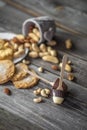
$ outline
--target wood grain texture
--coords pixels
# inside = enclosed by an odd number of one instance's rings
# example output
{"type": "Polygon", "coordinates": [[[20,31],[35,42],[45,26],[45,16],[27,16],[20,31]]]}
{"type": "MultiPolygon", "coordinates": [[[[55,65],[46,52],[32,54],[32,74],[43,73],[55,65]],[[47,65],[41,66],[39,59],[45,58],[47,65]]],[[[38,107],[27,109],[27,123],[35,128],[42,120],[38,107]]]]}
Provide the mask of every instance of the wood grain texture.
{"type": "MultiPolygon", "coordinates": [[[[9,82],[3,85],[0,85],[0,130],[7,130],[11,129],[16,130],[27,130],[27,129],[31,130],[35,129],[36,130],[86,130],[87,128],[87,79],[86,81],[87,73],[87,39],[79,36],[74,35],[75,33],[72,34],[63,30],[57,28],[57,32],[55,37],[54,38],[57,42],[58,43],[56,47],[54,47],[58,52],[58,56],[61,61],[63,54],[67,54],[69,58],[72,62],[73,72],[76,78],[73,82],[67,81],[65,76],[64,81],[68,87],[68,92],[64,102],[62,105],[55,105],[53,102],[51,97],[48,98],[50,99],[44,98],[44,102],[40,104],[36,104],[33,102],[33,98],[36,97],[33,93],[33,90],[39,87],[44,88],[50,88],[52,87],[40,81],[38,85],[31,89],[17,89],[13,86],[11,82],[9,82]],[[72,40],[73,44],[73,48],[69,51],[66,50],[64,44],[65,40],[69,38],[72,40]],[[12,94],[11,97],[2,92],[5,87],[7,87],[11,90],[12,94]]],[[[44,14],[48,14],[52,16],[53,16],[55,12],[55,17],[59,16],[57,20],[61,22],[65,27],[69,27],[71,29],[73,28],[74,31],[79,32],[83,34],[86,34],[87,29],[85,24],[87,15],[86,14],[86,10],[85,5],[83,5],[84,9],[81,7],[80,9],[80,4],[77,6],[73,7],[73,3],[75,3],[75,1],[74,0],[71,6],[71,3],[67,4],[68,0],[63,3],[63,1],[58,0],[50,1],[52,0],[43,1],[45,0],[37,1],[39,0],[31,1],[25,0],[25,2],[21,0],[18,1],[14,0],[10,2],[14,5],[8,4],[2,1],[1,5],[0,6],[0,32],[8,31],[16,33],[21,33],[21,30],[22,24],[24,20],[33,16],[38,15],[37,12],[39,12],[44,14]],[[15,6],[15,2],[17,4],[19,1],[19,4],[15,6]],[[50,4],[50,8],[47,8],[49,4],[50,4]],[[70,18],[73,18],[69,20],[66,20],[70,18]],[[77,20],[74,22],[75,18],[77,20]],[[64,7],[62,10],[62,6],[64,7]]],[[[32,68],[38,73],[37,68],[38,70],[38,66],[43,66],[45,70],[44,73],[40,73],[38,74],[49,80],[52,81],[59,77],[59,71],[55,71],[51,69],[51,63],[49,63],[45,62],[40,59],[33,59],[27,58],[32,61],[30,62],[33,63],[29,66],[32,68]]],[[[9,0],[3,0],[6,1],[11,1],[9,0]]],[[[80,0],[80,1],[82,5],[82,1],[80,0]]],[[[66,77],[66,72],[65,75],[66,77]]]]}
{"type": "MultiPolygon", "coordinates": [[[[1,85],[0,88],[0,107],[5,109],[13,113],[14,114],[16,114],[22,118],[23,118],[31,123],[37,125],[35,126],[41,127],[45,130],[46,129],[50,130],[51,129],[57,130],[59,129],[63,130],[65,127],[65,130],[70,129],[74,130],[72,129],[79,130],[80,128],[83,130],[85,130],[87,127],[86,123],[87,111],[87,102],[86,104],[87,98],[87,90],[78,85],[77,85],[73,83],[72,84],[66,81],[65,81],[66,83],[69,87],[69,94],[65,101],[63,105],[58,106],[54,104],[53,105],[52,99],[44,99],[44,103],[40,104],[37,104],[33,103],[33,97],[34,99],[33,90],[36,88],[30,89],[25,89],[27,90],[21,89],[17,89],[14,87],[13,87],[11,83],[9,83],[5,85],[1,85]],[[8,96],[3,93],[3,90],[5,87],[6,86],[11,89],[12,93],[12,95],[10,96],[8,96]]],[[[43,75],[43,77],[47,77],[47,79],[52,80],[58,77],[46,71],[45,72],[43,75]]],[[[35,87],[40,87],[42,88],[47,87],[51,87],[41,82],[35,87]]],[[[37,67],[32,65],[31,66],[32,69],[37,70],[37,67]]]]}
{"type": "MultiPolygon", "coordinates": [[[[63,52],[68,53],[72,54],[70,55],[76,56],[82,59],[87,60],[86,50],[87,46],[87,39],[85,38],[84,38],[77,36],[71,34],[67,32],[62,31],[64,30],[57,29],[56,37],[55,38],[58,42],[59,46],[58,44],[59,50],[60,48],[63,52]],[[66,51],[65,47],[64,46],[64,41],[69,38],[70,38],[72,40],[73,44],[73,49],[70,51],[66,51]]],[[[0,8],[0,26],[1,26],[7,30],[15,33],[21,33],[22,28],[22,24],[24,20],[31,17],[32,16],[28,15],[27,14],[16,9],[11,7],[12,6],[6,5],[4,7],[0,8]]]]}
{"type": "Polygon", "coordinates": [[[61,6],[56,3],[58,2],[54,1],[55,2],[51,1],[49,3],[49,0],[45,1],[47,2],[42,1],[38,2],[40,1],[30,1],[26,0],[25,2],[23,1],[21,1],[13,0],[13,4],[11,0],[3,0],[6,2],[22,11],[22,10],[29,14],[29,10],[31,10],[30,13],[31,14],[33,13],[34,16],[48,15],[54,18],[57,22],[56,21],[57,26],[72,33],[79,35],[82,35],[87,37],[87,30],[86,26],[87,20],[87,15],[79,11],[69,7],[65,6],[64,5],[62,9],[61,6]],[[18,4],[20,4],[22,8],[18,7],[18,4]],[[48,8],[49,6],[50,4],[50,8],[48,8]],[[59,5],[59,10],[58,8],[59,5]],[[56,7],[57,5],[57,9],[56,7]],[[34,14],[35,11],[35,15],[34,14]],[[37,11],[37,15],[36,14],[37,11]]]}
{"type": "Polygon", "coordinates": [[[38,130],[43,130],[43,129],[33,124],[33,126],[29,121],[22,119],[24,118],[21,118],[17,115],[11,113],[5,110],[0,108],[0,130],[12,130],[10,129],[17,130],[29,130],[27,129],[31,130],[35,130],[33,129],[38,130]]]}

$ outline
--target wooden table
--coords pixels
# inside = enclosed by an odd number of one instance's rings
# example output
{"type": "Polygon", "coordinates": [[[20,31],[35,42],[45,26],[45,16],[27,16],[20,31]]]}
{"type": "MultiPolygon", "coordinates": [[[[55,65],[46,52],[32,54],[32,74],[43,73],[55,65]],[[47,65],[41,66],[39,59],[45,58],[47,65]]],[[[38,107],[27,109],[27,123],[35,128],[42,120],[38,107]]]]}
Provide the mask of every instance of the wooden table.
{"type": "MultiPolygon", "coordinates": [[[[64,80],[66,84],[67,84],[69,89],[69,93],[64,102],[62,105],[56,105],[53,103],[51,98],[49,99],[44,99],[44,103],[39,104],[35,104],[33,101],[34,95],[33,96],[33,91],[35,88],[42,87],[42,88],[46,87],[50,88],[50,86],[40,81],[38,85],[32,89],[28,89],[24,90],[17,89],[9,82],[8,84],[0,85],[0,130],[12,130],[10,129],[17,130],[60,130],[87,130],[87,1],[85,0],[76,0],[70,0],[72,1],[67,0],[65,1],[57,0],[51,1],[53,0],[45,0],[47,1],[41,0],[42,1],[36,0],[31,0],[33,1],[25,0],[19,0],[21,1],[15,0],[0,0],[0,32],[7,31],[8,31],[16,33],[21,33],[21,29],[23,21],[28,18],[37,16],[48,15],[53,17],[56,21],[57,28],[57,32],[55,38],[56,39],[58,43],[56,47],[55,48],[58,52],[59,58],[61,59],[64,54],[67,54],[72,63],[73,72],[75,76],[75,80],[73,81],[68,81],[65,76],[64,80]],[[66,50],[64,45],[64,41],[69,38],[72,40],[73,44],[73,49],[71,50],[66,50]],[[12,96],[8,96],[3,93],[3,89],[6,87],[10,88],[12,92],[12,96]]],[[[31,63],[33,63],[29,66],[37,71],[38,66],[42,66],[45,70],[45,72],[41,75],[51,81],[52,81],[56,78],[59,77],[59,71],[55,71],[51,69],[51,63],[49,63],[45,62],[40,59],[31,59],[31,63]]]]}

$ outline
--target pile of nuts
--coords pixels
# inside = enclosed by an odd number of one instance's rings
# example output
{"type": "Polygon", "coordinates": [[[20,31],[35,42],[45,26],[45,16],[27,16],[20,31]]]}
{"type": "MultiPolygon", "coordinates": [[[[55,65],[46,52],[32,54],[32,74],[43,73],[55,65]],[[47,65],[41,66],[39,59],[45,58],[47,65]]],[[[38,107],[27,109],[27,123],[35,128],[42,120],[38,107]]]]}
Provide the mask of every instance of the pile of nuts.
{"type": "Polygon", "coordinates": [[[40,32],[38,28],[39,27],[36,27],[33,23],[33,25],[29,27],[29,31],[28,35],[30,38],[32,43],[33,42],[38,43],[38,42],[40,39],[40,32]]]}
{"type": "Polygon", "coordinates": [[[48,98],[51,92],[50,93],[50,89],[46,88],[42,89],[43,88],[39,88],[33,91],[34,95],[38,96],[40,96],[35,98],[32,100],[36,103],[39,103],[43,101],[43,98],[42,97],[48,98]]]}
{"type": "MultiPolygon", "coordinates": [[[[29,45],[30,52],[29,53],[29,57],[34,58],[38,58],[39,57],[43,59],[41,60],[47,61],[53,63],[59,63],[59,61],[57,55],[57,51],[53,49],[52,48],[52,47],[46,45],[43,43],[39,45],[41,46],[36,45],[38,44],[33,43],[29,45]]],[[[28,42],[28,44],[29,44],[29,43],[28,42]]]]}

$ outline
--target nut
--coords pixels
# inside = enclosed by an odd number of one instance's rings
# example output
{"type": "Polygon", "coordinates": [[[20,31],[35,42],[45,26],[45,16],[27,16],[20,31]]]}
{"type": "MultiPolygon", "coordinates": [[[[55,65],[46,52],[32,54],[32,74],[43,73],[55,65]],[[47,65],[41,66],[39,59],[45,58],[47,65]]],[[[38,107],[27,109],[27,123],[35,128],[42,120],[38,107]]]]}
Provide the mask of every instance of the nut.
{"type": "Polygon", "coordinates": [[[22,34],[18,34],[17,36],[16,34],[16,38],[18,38],[20,40],[24,39],[24,36],[22,34]]]}
{"type": "Polygon", "coordinates": [[[49,53],[52,49],[52,47],[48,46],[47,49],[47,50],[49,53]]]}
{"type": "Polygon", "coordinates": [[[71,39],[67,39],[65,42],[66,49],[71,49],[72,48],[72,44],[71,39]]]}
{"type": "Polygon", "coordinates": [[[72,62],[70,60],[66,63],[70,65],[72,62]]]}
{"type": "Polygon", "coordinates": [[[57,56],[57,52],[54,50],[49,50],[50,55],[53,56],[57,56]]]}
{"type": "Polygon", "coordinates": [[[50,54],[47,52],[39,52],[39,56],[42,57],[50,54]]]}
{"type": "Polygon", "coordinates": [[[50,95],[50,90],[46,88],[44,89],[42,89],[41,92],[41,96],[46,97],[48,97],[49,93],[50,95]]]}
{"type": "Polygon", "coordinates": [[[59,63],[59,62],[58,58],[53,56],[47,55],[45,56],[44,56],[41,58],[45,61],[51,62],[54,63],[59,63]]]}
{"type": "MultiPolygon", "coordinates": [[[[67,72],[71,72],[72,70],[71,66],[68,64],[65,65],[65,69],[67,72]]],[[[62,63],[59,64],[60,68],[62,67],[62,63]]]]}
{"type": "Polygon", "coordinates": [[[35,90],[32,92],[36,95],[40,95],[42,88],[39,88],[35,90]]]}
{"type": "Polygon", "coordinates": [[[49,41],[47,44],[51,46],[55,46],[57,44],[56,41],[52,40],[53,41],[49,41]]]}
{"type": "Polygon", "coordinates": [[[50,93],[50,89],[46,88],[45,87],[45,91],[48,96],[50,93]]]}
{"type": "Polygon", "coordinates": [[[35,103],[39,103],[43,101],[42,98],[43,97],[36,97],[38,98],[34,98],[33,100],[35,103]]]}
{"type": "Polygon", "coordinates": [[[24,50],[23,44],[22,46],[21,44],[18,48],[19,51],[24,50]]]}
{"type": "Polygon", "coordinates": [[[44,70],[41,66],[40,68],[39,66],[38,71],[42,73],[44,70]]]}
{"type": "Polygon", "coordinates": [[[59,66],[53,65],[50,67],[54,70],[58,70],[59,68],[57,67],[59,66]]]}
{"type": "Polygon", "coordinates": [[[11,92],[9,88],[4,88],[3,92],[8,95],[11,95],[11,92]]]}
{"type": "Polygon", "coordinates": [[[41,44],[40,47],[39,47],[42,52],[46,52],[47,50],[47,48],[45,44],[41,44]]]}
{"type": "Polygon", "coordinates": [[[13,47],[15,51],[18,50],[18,44],[14,43],[13,47]]]}
{"type": "Polygon", "coordinates": [[[33,30],[33,34],[34,32],[36,36],[37,35],[40,39],[40,33],[38,29],[36,28],[34,28],[33,30]]]}
{"type": "Polygon", "coordinates": [[[74,75],[71,73],[70,72],[67,76],[67,79],[71,81],[74,80],[74,75]]]}
{"type": "Polygon", "coordinates": [[[32,49],[33,51],[40,52],[40,50],[37,44],[33,43],[32,45],[32,49]]]}
{"type": "Polygon", "coordinates": [[[31,63],[30,62],[29,60],[25,60],[25,59],[21,62],[27,65],[31,63]]]}
{"type": "Polygon", "coordinates": [[[31,44],[30,43],[26,43],[25,42],[24,47],[29,48],[31,48],[31,44]]]}
{"type": "Polygon", "coordinates": [[[32,58],[38,58],[39,56],[38,52],[32,51],[30,53],[29,51],[29,56],[32,58]]]}
{"type": "Polygon", "coordinates": [[[38,36],[33,33],[30,33],[27,35],[35,41],[38,42],[39,40],[39,38],[37,37],[38,36]]]}

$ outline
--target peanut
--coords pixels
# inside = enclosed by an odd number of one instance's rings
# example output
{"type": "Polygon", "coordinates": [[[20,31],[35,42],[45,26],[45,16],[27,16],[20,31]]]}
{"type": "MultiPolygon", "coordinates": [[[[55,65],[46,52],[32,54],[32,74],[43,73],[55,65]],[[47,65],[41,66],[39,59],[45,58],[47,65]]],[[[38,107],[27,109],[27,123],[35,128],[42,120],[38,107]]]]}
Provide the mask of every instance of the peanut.
{"type": "Polygon", "coordinates": [[[45,44],[41,44],[40,47],[39,47],[42,52],[46,52],[47,50],[47,48],[45,44]]]}
{"type": "Polygon", "coordinates": [[[24,47],[29,48],[31,47],[31,44],[30,43],[26,43],[25,42],[24,47]]]}
{"type": "Polygon", "coordinates": [[[42,97],[36,97],[38,98],[34,98],[33,100],[35,103],[39,103],[42,102],[42,97]]]}
{"type": "Polygon", "coordinates": [[[32,50],[37,52],[41,51],[40,50],[37,44],[33,43],[32,46],[32,50]]]}
{"type": "Polygon", "coordinates": [[[42,57],[50,54],[47,52],[39,52],[39,56],[42,57]]]}
{"type": "Polygon", "coordinates": [[[49,41],[47,44],[51,46],[55,46],[57,44],[56,41],[52,40],[53,41],[49,41]]]}
{"type": "Polygon", "coordinates": [[[20,45],[18,48],[19,52],[20,51],[24,49],[23,45],[20,45]]]}
{"type": "Polygon", "coordinates": [[[49,53],[52,49],[52,47],[48,46],[47,49],[47,50],[49,53]]]}
{"type": "Polygon", "coordinates": [[[30,53],[29,51],[29,56],[32,58],[38,58],[39,56],[38,52],[32,51],[30,53]]]}
{"type": "Polygon", "coordinates": [[[18,38],[20,40],[24,39],[24,36],[22,34],[18,34],[17,36],[16,34],[16,38],[18,38]]]}
{"type": "MultiPolygon", "coordinates": [[[[71,72],[72,70],[71,66],[68,64],[65,65],[65,69],[67,72],[71,72]]],[[[60,68],[62,67],[62,63],[59,64],[60,68]]]]}
{"type": "Polygon", "coordinates": [[[37,35],[40,39],[40,33],[38,29],[36,28],[34,28],[33,30],[33,34],[34,32],[36,36],[37,35]]]}
{"type": "Polygon", "coordinates": [[[65,42],[66,49],[71,49],[72,48],[72,44],[71,39],[67,39],[65,42]]]}
{"type": "Polygon", "coordinates": [[[45,56],[44,56],[41,58],[45,61],[51,62],[54,63],[59,63],[59,62],[58,58],[53,56],[47,55],[45,56]]]}
{"type": "Polygon", "coordinates": [[[54,50],[50,50],[49,52],[51,56],[57,56],[57,52],[54,50]]]}
{"type": "Polygon", "coordinates": [[[39,38],[33,33],[29,33],[29,35],[28,33],[29,37],[31,37],[34,41],[38,42],[39,40],[39,38]]]}

